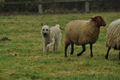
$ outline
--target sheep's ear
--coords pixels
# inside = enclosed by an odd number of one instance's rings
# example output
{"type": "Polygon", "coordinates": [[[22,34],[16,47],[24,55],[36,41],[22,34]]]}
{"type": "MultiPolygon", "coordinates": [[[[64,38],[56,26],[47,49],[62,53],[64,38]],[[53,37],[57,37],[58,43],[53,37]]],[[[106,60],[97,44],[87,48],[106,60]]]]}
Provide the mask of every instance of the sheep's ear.
{"type": "Polygon", "coordinates": [[[45,24],[41,23],[41,27],[42,26],[45,24]]]}
{"type": "Polygon", "coordinates": [[[97,20],[97,17],[91,17],[92,20],[95,21],[97,20]]]}

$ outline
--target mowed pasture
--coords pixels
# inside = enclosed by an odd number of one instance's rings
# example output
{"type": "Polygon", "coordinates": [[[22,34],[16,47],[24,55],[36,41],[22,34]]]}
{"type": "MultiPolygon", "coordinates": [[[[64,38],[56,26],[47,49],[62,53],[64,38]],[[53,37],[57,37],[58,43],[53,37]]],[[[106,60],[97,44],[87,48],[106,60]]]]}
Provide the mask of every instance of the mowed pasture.
{"type": "Polygon", "coordinates": [[[46,14],[38,15],[34,14],[28,15],[14,15],[0,16],[0,40],[1,38],[0,45],[0,80],[119,80],[120,78],[120,61],[118,58],[118,51],[111,49],[108,59],[109,60],[104,59],[107,51],[107,47],[105,45],[107,28],[112,21],[117,19],[120,18],[120,13],[118,12],[102,12],[100,13],[92,13],[62,14],[46,14]],[[73,55],[69,55],[70,49],[70,45],[67,52],[69,57],[65,58],[64,55],[64,44],[65,30],[62,30],[62,37],[61,44],[58,51],[57,52],[53,51],[52,47],[51,47],[49,52],[45,53],[43,53],[43,42],[42,37],[40,31],[41,27],[41,23],[48,24],[53,27],[56,24],[60,24],[61,28],[65,29],[66,24],[71,21],[74,20],[80,19],[85,20],[89,20],[89,18],[98,15],[99,15],[103,17],[107,24],[105,27],[101,27],[100,32],[99,38],[95,44],[93,46],[93,53],[94,57],[90,58],[89,45],[86,46],[86,50],[81,56],[77,57],[77,53],[81,51],[82,47],[80,46],[74,46],[75,51],[73,55]],[[1,39],[4,38],[4,40],[1,39]]]}

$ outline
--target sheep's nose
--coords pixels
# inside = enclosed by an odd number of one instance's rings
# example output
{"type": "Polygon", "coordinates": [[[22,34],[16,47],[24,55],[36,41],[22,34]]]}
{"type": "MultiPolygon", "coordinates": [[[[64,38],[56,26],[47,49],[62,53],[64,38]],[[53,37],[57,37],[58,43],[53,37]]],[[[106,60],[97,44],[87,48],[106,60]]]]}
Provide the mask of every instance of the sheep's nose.
{"type": "Polygon", "coordinates": [[[103,26],[106,26],[106,23],[104,23],[103,26]]]}

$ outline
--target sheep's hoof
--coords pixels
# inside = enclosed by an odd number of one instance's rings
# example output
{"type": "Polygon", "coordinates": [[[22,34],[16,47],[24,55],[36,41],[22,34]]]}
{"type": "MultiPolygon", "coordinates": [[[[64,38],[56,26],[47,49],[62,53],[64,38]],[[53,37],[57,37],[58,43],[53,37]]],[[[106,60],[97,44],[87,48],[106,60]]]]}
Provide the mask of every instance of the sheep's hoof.
{"type": "Polygon", "coordinates": [[[108,59],[107,55],[106,57],[105,55],[105,59],[108,59]]]}
{"type": "Polygon", "coordinates": [[[81,53],[78,53],[77,56],[81,56],[81,53]]]}
{"type": "Polygon", "coordinates": [[[63,56],[66,58],[67,58],[67,55],[63,56]]]}
{"type": "Polygon", "coordinates": [[[92,54],[90,57],[94,57],[92,54]]]}
{"type": "Polygon", "coordinates": [[[69,53],[72,55],[73,55],[73,53],[69,53]]]}
{"type": "Polygon", "coordinates": [[[64,56],[67,57],[67,55],[64,56]]]}

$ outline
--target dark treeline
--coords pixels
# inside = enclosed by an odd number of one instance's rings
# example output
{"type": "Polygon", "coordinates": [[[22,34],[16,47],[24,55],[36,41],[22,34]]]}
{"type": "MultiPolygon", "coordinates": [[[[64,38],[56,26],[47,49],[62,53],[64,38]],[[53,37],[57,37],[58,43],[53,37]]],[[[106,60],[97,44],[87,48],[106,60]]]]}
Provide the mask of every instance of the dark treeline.
{"type": "MultiPolygon", "coordinates": [[[[43,12],[46,13],[62,13],[77,12],[84,12],[84,7],[85,9],[84,5],[85,7],[85,2],[70,2],[64,3],[66,2],[62,2],[60,3],[47,3],[42,5],[43,9],[43,12]]],[[[97,12],[106,11],[104,12],[111,11],[120,11],[120,0],[103,0],[101,1],[97,0],[95,1],[91,1],[90,4],[90,12],[97,12]]],[[[36,12],[37,14],[38,10],[38,4],[29,4],[25,3],[27,4],[1,4],[0,7],[0,13],[5,12],[36,12]]],[[[20,1],[21,3],[21,0],[2,0],[0,1],[11,2],[18,2],[20,1]]],[[[22,0],[25,1],[38,1],[36,0],[22,0]]]]}

